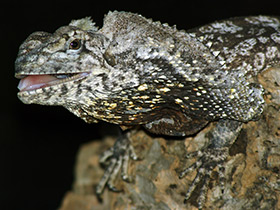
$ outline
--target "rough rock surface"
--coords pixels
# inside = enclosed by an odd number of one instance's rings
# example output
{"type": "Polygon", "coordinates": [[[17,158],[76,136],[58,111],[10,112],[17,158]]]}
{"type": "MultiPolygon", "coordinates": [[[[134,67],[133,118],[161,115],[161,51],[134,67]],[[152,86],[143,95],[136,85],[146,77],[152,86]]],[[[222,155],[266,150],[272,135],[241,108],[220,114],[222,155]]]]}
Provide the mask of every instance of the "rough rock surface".
{"type": "MultiPolygon", "coordinates": [[[[95,195],[94,190],[104,171],[99,164],[98,160],[101,153],[113,145],[115,138],[109,137],[83,145],[79,151],[75,168],[75,178],[72,191],[66,193],[59,210],[69,210],[112,209],[116,210],[123,209],[147,210],[190,209],[197,209],[196,197],[199,193],[199,188],[186,204],[183,203],[185,192],[196,174],[195,170],[182,179],[178,178],[178,173],[197,160],[194,158],[186,160],[185,155],[190,152],[198,150],[207,144],[203,135],[214,125],[210,125],[194,136],[180,139],[159,137],[148,133],[140,129],[132,135],[132,142],[136,152],[140,159],[136,161],[130,161],[129,170],[132,179],[130,183],[122,181],[120,177],[117,181],[117,186],[122,192],[113,192],[106,189],[102,198],[104,202],[99,202],[95,195]]],[[[248,123],[244,125],[240,135],[235,143],[231,148],[229,157],[226,165],[225,176],[227,180],[223,195],[218,184],[218,176],[217,172],[212,177],[204,209],[280,209],[280,109],[280,69],[272,68],[259,75],[259,81],[264,87],[266,91],[265,98],[267,104],[260,120],[248,123]]]]}

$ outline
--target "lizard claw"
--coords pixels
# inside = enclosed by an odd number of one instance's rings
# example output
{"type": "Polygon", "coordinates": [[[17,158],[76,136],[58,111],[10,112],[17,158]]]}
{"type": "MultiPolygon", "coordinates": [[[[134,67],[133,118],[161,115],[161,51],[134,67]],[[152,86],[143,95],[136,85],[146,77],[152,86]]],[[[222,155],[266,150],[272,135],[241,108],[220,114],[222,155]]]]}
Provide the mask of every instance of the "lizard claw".
{"type": "Polygon", "coordinates": [[[202,209],[204,205],[206,198],[206,196],[211,175],[212,175],[213,171],[216,166],[218,167],[219,181],[221,188],[222,194],[224,190],[225,177],[224,179],[224,164],[226,159],[228,155],[228,148],[211,148],[209,147],[201,151],[195,152],[194,151],[195,155],[191,154],[187,155],[187,157],[191,157],[197,155],[199,160],[181,172],[179,176],[180,180],[182,178],[188,173],[195,170],[196,169],[198,170],[196,176],[189,187],[188,190],[185,195],[184,203],[186,203],[191,196],[193,192],[200,182],[202,182],[202,187],[199,194],[197,202],[198,202],[198,209],[202,209]]]}
{"type": "Polygon", "coordinates": [[[100,159],[100,164],[106,166],[106,169],[104,173],[104,174],[96,188],[96,193],[99,198],[101,194],[102,194],[106,185],[107,185],[109,189],[115,192],[119,192],[123,190],[121,190],[116,188],[114,184],[115,181],[120,171],[121,171],[121,176],[123,180],[129,182],[133,179],[128,175],[128,163],[130,158],[134,159],[132,160],[137,160],[137,157],[131,144],[130,143],[127,133],[119,138],[118,138],[113,147],[103,153],[100,159]]]}

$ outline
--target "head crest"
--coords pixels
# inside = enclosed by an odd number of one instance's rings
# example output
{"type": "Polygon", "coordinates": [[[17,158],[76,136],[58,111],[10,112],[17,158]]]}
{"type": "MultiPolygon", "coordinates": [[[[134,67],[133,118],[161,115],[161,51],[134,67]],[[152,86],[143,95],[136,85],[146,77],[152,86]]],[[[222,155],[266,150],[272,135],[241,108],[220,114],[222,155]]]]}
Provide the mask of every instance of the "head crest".
{"type": "Polygon", "coordinates": [[[76,20],[72,20],[69,25],[72,26],[78,27],[79,28],[83,30],[90,31],[97,31],[98,29],[98,27],[96,27],[94,22],[91,19],[91,17],[87,17],[80,19],[76,20]]]}

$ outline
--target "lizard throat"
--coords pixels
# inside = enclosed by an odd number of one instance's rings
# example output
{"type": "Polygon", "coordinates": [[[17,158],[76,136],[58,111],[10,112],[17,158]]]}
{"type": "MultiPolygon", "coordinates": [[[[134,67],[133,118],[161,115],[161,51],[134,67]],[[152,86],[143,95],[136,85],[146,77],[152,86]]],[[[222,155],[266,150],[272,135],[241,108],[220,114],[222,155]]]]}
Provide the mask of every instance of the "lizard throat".
{"type": "Polygon", "coordinates": [[[89,75],[90,74],[85,72],[83,73],[63,74],[42,75],[27,75],[19,81],[18,88],[20,91],[21,92],[34,90],[50,86],[52,86],[64,83],[71,81],[80,79],[89,75]]]}

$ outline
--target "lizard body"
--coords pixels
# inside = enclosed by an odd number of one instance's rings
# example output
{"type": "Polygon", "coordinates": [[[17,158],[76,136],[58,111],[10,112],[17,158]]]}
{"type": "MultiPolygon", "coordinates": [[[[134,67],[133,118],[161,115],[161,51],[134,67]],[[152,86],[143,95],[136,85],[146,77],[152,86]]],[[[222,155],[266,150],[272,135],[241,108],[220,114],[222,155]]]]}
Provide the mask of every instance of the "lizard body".
{"type": "MultiPolygon", "coordinates": [[[[277,18],[264,16],[231,18],[227,20],[219,21],[187,31],[180,31],[173,27],[150,20],[136,14],[121,12],[111,12],[105,17],[103,27],[99,29],[87,18],[73,21],[68,25],[60,28],[54,33],[38,32],[32,33],[21,46],[15,63],[16,77],[21,78],[18,96],[25,103],[35,103],[45,105],[59,105],[63,106],[87,122],[95,122],[102,120],[124,126],[132,126],[141,124],[152,133],[176,136],[194,135],[210,122],[217,121],[217,125],[210,136],[210,144],[199,158],[209,157],[207,161],[199,161],[196,165],[185,170],[180,176],[195,168],[207,168],[206,172],[199,171],[186,196],[188,198],[196,185],[208,171],[212,171],[213,167],[224,162],[228,154],[228,149],[235,140],[241,128],[243,122],[258,119],[264,108],[263,89],[256,79],[258,73],[270,67],[279,66],[280,54],[280,24],[277,18]]],[[[100,193],[110,178],[106,176],[97,193],[100,193]]],[[[128,143],[119,144],[115,148],[126,150],[128,143]]],[[[205,199],[202,195],[199,204],[201,208],[205,199]]]]}

